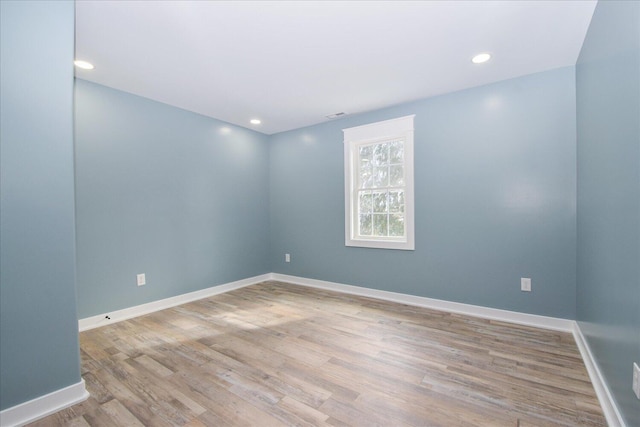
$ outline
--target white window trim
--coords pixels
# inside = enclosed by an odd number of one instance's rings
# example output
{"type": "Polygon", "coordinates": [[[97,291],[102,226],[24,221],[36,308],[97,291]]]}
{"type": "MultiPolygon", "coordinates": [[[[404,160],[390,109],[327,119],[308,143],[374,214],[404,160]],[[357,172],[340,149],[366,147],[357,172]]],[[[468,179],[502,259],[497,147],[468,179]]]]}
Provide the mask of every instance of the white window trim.
{"type": "Polygon", "coordinates": [[[413,119],[416,115],[411,115],[398,118],[345,129],[343,129],[344,135],[345,204],[345,245],[356,247],[406,250],[415,250],[414,223],[414,131],[413,119]],[[354,195],[355,189],[354,152],[356,146],[365,143],[395,138],[404,138],[405,172],[405,223],[406,237],[401,240],[355,238],[354,230],[358,226],[354,223],[357,210],[357,201],[354,195]]]}

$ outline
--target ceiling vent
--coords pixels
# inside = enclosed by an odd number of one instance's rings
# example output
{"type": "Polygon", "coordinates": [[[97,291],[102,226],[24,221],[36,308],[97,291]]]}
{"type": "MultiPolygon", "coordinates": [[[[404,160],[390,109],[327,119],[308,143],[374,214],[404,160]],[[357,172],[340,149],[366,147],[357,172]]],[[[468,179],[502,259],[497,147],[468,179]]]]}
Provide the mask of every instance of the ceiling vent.
{"type": "Polygon", "coordinates": [[[340,112],[332,114],[325,116],[325,117],[329,119],[334,119],[342,117],[347,115],[347,113],[343,112],[340,112]]]}

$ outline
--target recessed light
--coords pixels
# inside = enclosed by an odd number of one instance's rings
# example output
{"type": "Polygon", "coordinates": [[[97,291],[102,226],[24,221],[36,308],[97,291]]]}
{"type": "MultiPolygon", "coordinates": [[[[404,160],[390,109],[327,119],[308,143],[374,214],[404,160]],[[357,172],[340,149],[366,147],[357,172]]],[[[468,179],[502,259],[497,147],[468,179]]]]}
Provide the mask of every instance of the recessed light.
{"type": "Polygon", "coordinates": [[[261,120],[257,119],[252,119],[251,118],[250,123],[254,125],[258,125],[261,124],[261,120]]]}
{"type": "Polygon", "coordinates": [[[75,60],[74,63],[75,66],[79,68],[87,70],[91,70],[95,68],[96,67],[92,64],[86,61],[79,60],[75,60]]]}
{"type": "Polygon", "coordinates": [[[476,64],[480,64],[488,61],[491,59],[491,55],[488,53],[480,53],[472,58],[472,62],[476,64]]]}

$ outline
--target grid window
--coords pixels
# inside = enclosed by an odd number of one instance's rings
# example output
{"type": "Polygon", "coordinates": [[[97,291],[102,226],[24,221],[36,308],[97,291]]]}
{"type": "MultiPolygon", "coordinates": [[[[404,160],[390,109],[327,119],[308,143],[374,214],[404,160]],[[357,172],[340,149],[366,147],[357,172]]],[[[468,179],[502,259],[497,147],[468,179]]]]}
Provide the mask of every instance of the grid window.
{"type": "Polygon", "coordinates": [[[346,220],[346,245],[352,246],[372,247],[394,249],[413,249],[413,116],[407,117],[344,130],[345,134],[345,206],[347,211],[346,220]]]}

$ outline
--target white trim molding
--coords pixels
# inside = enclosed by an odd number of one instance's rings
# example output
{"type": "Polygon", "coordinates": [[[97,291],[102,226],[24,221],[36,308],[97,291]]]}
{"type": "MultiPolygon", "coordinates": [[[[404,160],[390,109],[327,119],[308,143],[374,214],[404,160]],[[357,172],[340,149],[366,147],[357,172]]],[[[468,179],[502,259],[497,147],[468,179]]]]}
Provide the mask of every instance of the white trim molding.
{"type": "Polygon", "coordinates": [[[79,382],[31,400],[6,409],[0,412],[0,426],[5,427],[22,426],[52,414],[66,408],[86,400],[90,394],[86,391],[84,379],[79,382]]]}
{"type": "Polygon", "coordinates": [[[574,321],[572,320],[536,315],[523,313],[454,302],[374,289],[294,276],[272,273],[273,280],[281,281],[299,285],[335,291],[350,294],[368,297],[415,306],[494,320],[541,328],[566,332],[572,332],[574,321]]]}
{"type": "Polygon", "coordinates": [[[271,273],[261,275],[224,284],[192,292],[123,309],[113,311],[85,318],[79,320],[79,330],[80,332],[140,316],[194,301],[248,286],[262,282],[271,279],[271,273]]]}
{"type": "Polygon", "coordinates": [[[593,355],[587,341],[582,333],[578,322],[574,322],[573,335],[596,393],[609,427],[626,427],[625,423],[612,395],[593,355]]]}

